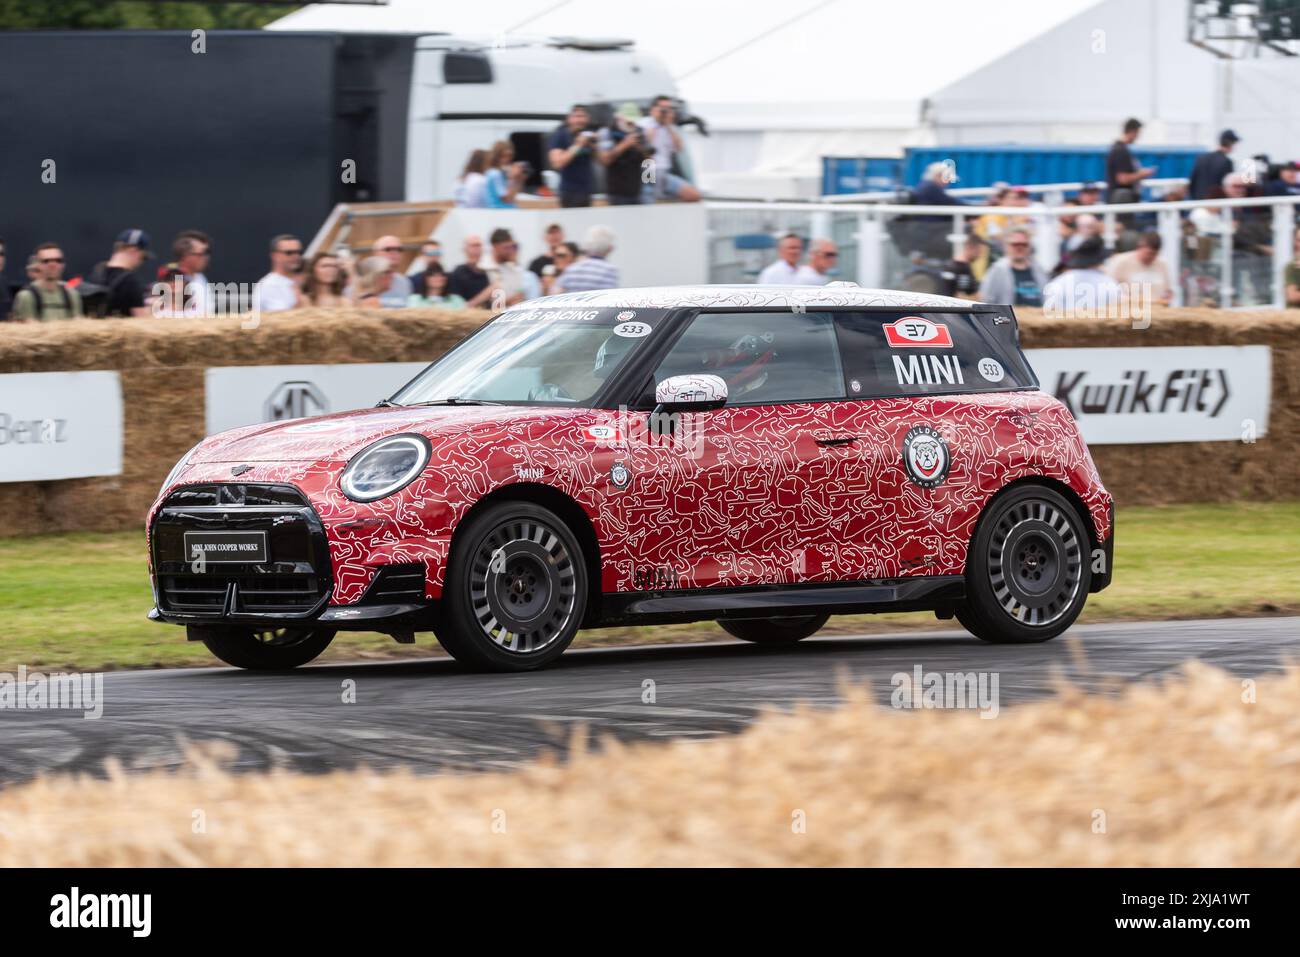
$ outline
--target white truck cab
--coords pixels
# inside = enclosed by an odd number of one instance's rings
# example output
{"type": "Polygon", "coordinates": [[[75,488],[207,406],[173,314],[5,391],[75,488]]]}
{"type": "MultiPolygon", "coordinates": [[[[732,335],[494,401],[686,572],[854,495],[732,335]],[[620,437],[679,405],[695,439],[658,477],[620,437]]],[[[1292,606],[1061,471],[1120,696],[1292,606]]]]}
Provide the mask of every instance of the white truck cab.
{"type": "Polygon", "coordinates": [[[677,98],[676,87],[664,64],[652,55],[638,51],[629,40],[554,37],[478,39],[446,35],[432,35],[416,38],[409,102],[406,144],[406,201],[430,201],[450,198],[472,150],[489,148],[496,140],[509,140],[514,144],[516,158],[530,164],[529,188],[541,184],[540,172],[546,168],[546,140],[576,103],[591,109],[593,127],[604,126],[615,108],[628,101],[636,102],[645,113],[655,96],[669,96],[678,101],[678,124],[697,124],[677,98]]]}

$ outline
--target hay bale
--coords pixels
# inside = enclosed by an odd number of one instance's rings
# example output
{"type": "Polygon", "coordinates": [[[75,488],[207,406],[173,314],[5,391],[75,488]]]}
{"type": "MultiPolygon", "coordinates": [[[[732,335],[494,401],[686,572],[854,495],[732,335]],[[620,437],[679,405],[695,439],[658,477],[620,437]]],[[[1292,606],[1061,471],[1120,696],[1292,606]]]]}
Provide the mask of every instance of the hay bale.
{"type": "MultiPolygon", "coordinates": [[[[253,324],[243,318],[79,320],[53,323],[0,323],[0,372],[121,370],[125,408],[124,473],[120,476],[51,482],[0,484],[0,506],[7,506],[8,535],[63,530],[109,530],[138,526],[169,468],[204,433],[204,367],[244,365],[433,361],[490,317],[488,311],[307,309],[268,316],[253,324]]],[[[1291,459],[1300,433],[1300,312],[1231,313],[1207,309],[1157,309],[1148,329],[1134,329],[1129,321],[1098,319],[1047,319],[1039,309],[1020,311],[1022,339],[1026,348],[1265,344],[1273,348],[1273,400],[1269,435],[1254,444],[1224,442],[1095,447],[1093,452],[1104,481],[1122,505],[1243,499],[1280,500],[1300,497],[1300,476],[1291,459]]]]}

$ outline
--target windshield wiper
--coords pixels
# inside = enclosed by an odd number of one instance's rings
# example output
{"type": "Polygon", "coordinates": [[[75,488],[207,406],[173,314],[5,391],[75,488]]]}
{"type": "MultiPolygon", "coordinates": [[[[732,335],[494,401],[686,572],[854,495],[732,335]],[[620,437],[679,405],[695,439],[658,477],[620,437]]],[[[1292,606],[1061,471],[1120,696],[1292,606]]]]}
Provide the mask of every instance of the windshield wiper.
{"type": "Polygon", "coordinates": [[[412,406],[436,406],[440,405],[455,406],[486,405],[500,406],[508,404],[499,401],[470,398],[448,397],[448,398],[432,400],[421,402],[413,403],[412,406]]]}
{"type": "Polygon", "coordinates": [[[376,403],[375,408],[395,407],[403,407],[399,404],[394,402],[390,399],[385,398],[376,403]]]}

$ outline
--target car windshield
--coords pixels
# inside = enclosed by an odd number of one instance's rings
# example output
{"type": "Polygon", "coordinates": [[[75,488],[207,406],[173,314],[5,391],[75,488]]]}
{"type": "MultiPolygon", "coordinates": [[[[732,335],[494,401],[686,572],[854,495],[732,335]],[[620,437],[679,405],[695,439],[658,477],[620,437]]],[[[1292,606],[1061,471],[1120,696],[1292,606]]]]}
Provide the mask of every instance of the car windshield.
{"type": "Polygon", "coordinates": [[[590,403],[620,366],[641,346],[667,313],[663,310],[536,308],[515,309],[500,316],[428,368],[391,398],[396,405],[497,403],[583,406],[590,403]]]}

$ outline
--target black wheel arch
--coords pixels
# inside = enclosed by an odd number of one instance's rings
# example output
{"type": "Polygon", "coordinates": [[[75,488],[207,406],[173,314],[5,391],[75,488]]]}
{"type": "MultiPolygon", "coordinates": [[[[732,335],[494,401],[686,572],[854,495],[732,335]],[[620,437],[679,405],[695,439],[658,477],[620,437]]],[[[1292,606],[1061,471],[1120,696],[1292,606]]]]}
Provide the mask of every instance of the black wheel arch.
{"type": "Polygon", "coordinates": [[[1089,511],[1080,496],[1067,484],[1052,477],[1040,475],[1028,475],[1020,478],[1006,484],[987,501],[982,508],[967,543],[968,554],[991,507],[1000,499],[1016,489],[1030,485],[1035,485],[1048,488],[1061,495],[1075,511],[1088,538],[1091,550],[1102,546],[1095,524],[1089,511]]]}
{"type": "Polygon", "coordinates": [[[582,627],[587,627],[599,618],[601,594],[601,568],[599,543],[590,518],[578,502],[563,491],[543,483],[517,482],[500,487],[478,499],[456,524],[450,544],[451,551],[455,550],[463,529],[476,514],[489,507],[505,502],[518,501],[541,506],[553,512],[567,524],[580,546],[588,575],[587,606],[584,612],[582,627]]]}

